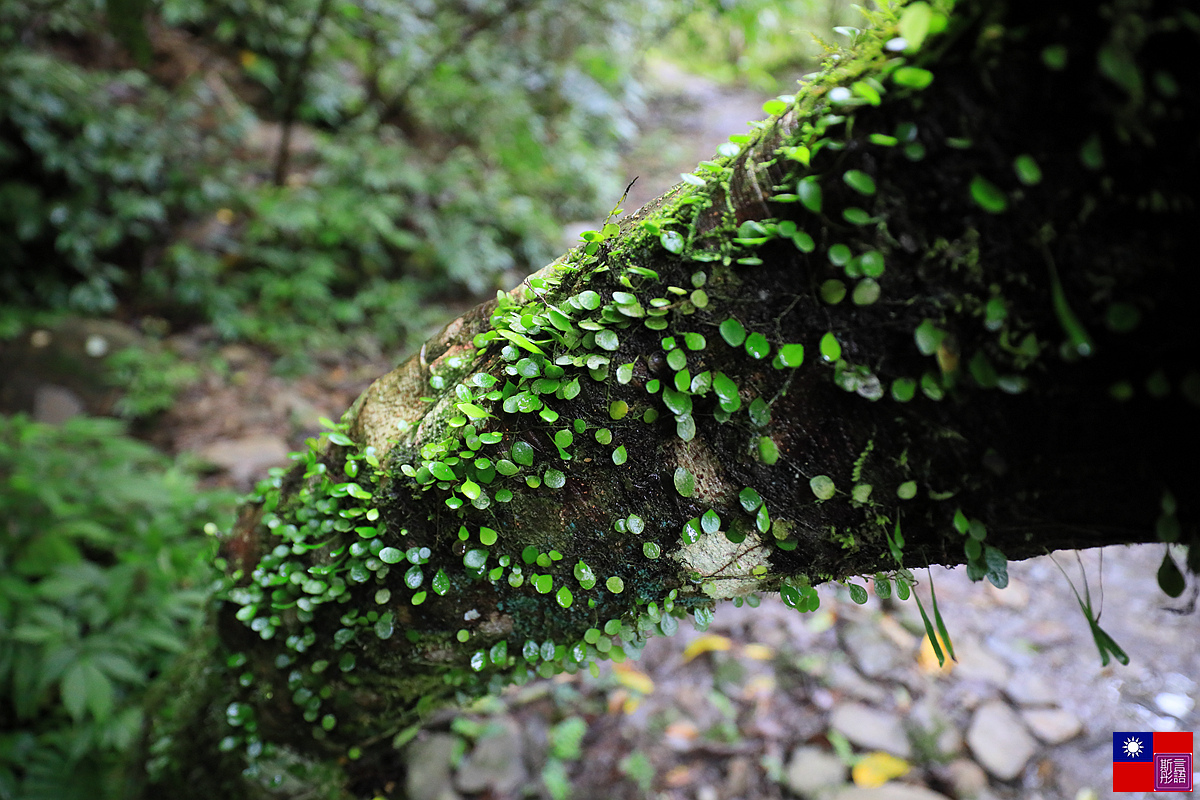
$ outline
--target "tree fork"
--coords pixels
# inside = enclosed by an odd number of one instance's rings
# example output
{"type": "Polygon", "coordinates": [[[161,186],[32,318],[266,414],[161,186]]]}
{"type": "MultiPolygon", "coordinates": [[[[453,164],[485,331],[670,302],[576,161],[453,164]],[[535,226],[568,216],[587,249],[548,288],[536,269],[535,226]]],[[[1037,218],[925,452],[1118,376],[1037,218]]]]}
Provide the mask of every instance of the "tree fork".
{"type": "Polygon", "coordinates": [[[385,756],[430,707],[530,678],[623,658],[688,615],[703,626],[717,600],[776,590],[800,611],[813,606],[817,583],[866,575],[907,595],[918,566],[965,563],[973,578],[1006,583],[1005,563],[1059,549],[1159,540],[1196,544],[1199,283],[1193,264],[1200,90],[1186,57],[1200,35],[1200,21],[1180,4],[1132,11],[1103,7],[1074,15],[1021,4],[960,3],[949,20],[923,2],[883,12],[768,122],[620,225],[608,225],[517,288],[453,321],[409,360],[365,391],[341,425],[247,507],[222,549],[233,584],[220,611],[226,694],[217,708],[224,748],[251,754],[249,785],[268,787],[289,763],[341,763],[349,792],[379,790],[385,756]]]}

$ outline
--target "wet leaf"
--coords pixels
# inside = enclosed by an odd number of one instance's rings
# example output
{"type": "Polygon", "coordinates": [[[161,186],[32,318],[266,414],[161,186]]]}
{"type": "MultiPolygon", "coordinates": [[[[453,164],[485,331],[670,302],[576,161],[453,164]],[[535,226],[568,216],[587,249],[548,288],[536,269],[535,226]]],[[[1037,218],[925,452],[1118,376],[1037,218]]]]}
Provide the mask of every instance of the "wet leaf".
{"type": "Polygon", "coordinates": [[[681,253],[684,248],[685,243],[682,235],[674,231],[665,231],[660,236],[660,241],[664,249],[674,254],[681,253]]]}
{"type": "Polygon", "coordinates": [[[695,477],[691,472],[682,467],[677,467],[674,473],[673,478],[674,485],[678,493],[684,497],[691,497],[695,489],[695,477]]]}

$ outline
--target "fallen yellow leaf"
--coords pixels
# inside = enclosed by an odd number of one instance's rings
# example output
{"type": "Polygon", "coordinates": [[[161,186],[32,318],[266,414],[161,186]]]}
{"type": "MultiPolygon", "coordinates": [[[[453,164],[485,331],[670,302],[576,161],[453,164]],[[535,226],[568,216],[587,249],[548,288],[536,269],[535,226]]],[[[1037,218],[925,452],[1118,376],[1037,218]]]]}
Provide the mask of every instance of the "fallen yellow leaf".
{"type": "Polygon", "coordinates": [[[851,774],[854,785],[866,788],[878,787],[886,783],[893,778],[902,776],[908,772],[911,767],[905,760],[885,752],[877,751],[864,756],[852,769],[851,774]]]}
{"type": "Polygon", "coordinates": [[[699,736],[699,730],[694,723],[687,720],[679,720],[669,724],[663,733],[666,737],[678,739],[685,742],[691,741],[695,739],[699,736]]]}
{"type": "Polygon", "coordinates": [[[234,212],[228,208],[220,208],[215,212],[215,216],[218,222],[223,225],[228,225],[232,224],[235,218],[234,212]]]}
{"type": "Polygon", "coordinates": [[[730,650],[732,646],[731,640],[726,637],[714,634],[707,634],[699,637],[690,642],[683,652],[683,659],[686,664],[703,653],[716,651],[721,652],[730,650]]]}
{"type": "Polygon", "coordinates": [[[642,672],[627,662],[623,663],[614,663],[612,669],[618,681],[622,686],[642,694],[651,694],[654,689],[654,682],[646,673],[642,672]]]}
{"type": "Polygon", "coordinates": [[[663,783],[667,786],[673,788],[679,788],[687,785],[693,781],[692,767],[688,765],[679,765],[668,771],[663,777],[663,783]]]}
{"type": "Polygon", "coordinates": [[[256,63],[258,58],[256,54],[248,50],[244,50],[239,53],[240,62],[244,68],[250,68],[256,63]]]}
{"type": "Polygon", "coordinates": [[[742,695],[743,699],[749,700],[758,697],[768,696],[774,692],[776,687],[775,679],[769,675],[759,675],[750,679],[743,688],[742,695]]]}
{"type": "Polygon", "coordinates": [[[770,660],[774,654],[773,649],[765,645],[756,643],[743,645],[741,651],[744,656],[753,660],[764,661],[770,660]]]}

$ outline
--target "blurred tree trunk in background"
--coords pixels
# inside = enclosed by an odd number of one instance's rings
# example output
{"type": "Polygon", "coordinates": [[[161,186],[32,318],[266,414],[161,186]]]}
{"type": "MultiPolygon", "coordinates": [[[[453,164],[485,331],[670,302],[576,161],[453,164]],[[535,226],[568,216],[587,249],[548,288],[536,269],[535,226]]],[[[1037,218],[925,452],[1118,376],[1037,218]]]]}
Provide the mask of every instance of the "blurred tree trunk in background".
{"type": "MultiPolygon", "coordinates": [[[[1200,22],[1181,2],[1134,13],[1112,5],[1070,13],[1040,4],[960,2],[952,19],[920,2],[876,19],[753,135],[729,145],[661,199],[599,232],[511,292],[462,316],[364,394],[335,432],[246,507],[223,552],[233,584],[220,611],[215,651],[194,661],[185,691],[162,706],[159,746],[177,760],[152,789],[175,796],[369,796],[397,776],[392,746],[410,735],[422,712],[448,701],[627,654],[688,616],[705,625],[717,600],[776,590],[801,611],[813,607],[815,583],[847,581],[856,600],[867,596],[853,576],[872,575],[876,594],[909,595],[919,566],[957,563],[1003,587],[1006,562],[1058,549],[1161,540],[1196,545],[1200,322],[1194,238],[1200,93],[1192,58],[1200,22]]],[[[1182,579],[1169,555],[1160,578],[1173,593],[1182,579]]]]}

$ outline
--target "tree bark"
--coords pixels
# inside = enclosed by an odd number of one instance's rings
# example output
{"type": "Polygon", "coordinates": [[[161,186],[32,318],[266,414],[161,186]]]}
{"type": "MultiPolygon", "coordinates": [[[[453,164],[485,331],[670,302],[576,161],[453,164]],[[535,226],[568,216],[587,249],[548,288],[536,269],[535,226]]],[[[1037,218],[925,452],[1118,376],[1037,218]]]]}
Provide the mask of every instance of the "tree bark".
{"type": "MultiPolygon", "coordinates": [[[[177,739],[223,743],[231,764],[249,757],[249,778],[233,777],[243,795],[297,796],[286,770],[301,765],[326,782],[325,797],[379,792],[389,750],[429,708],[527,679],[621,657],[690,616],[703,624],[718,600],[777,590],[803,611],[812,601],[811,585],[866,575],[904,592],[926,564],[966,564],[973,577],[1005,583],[1004,563],[1054,550],[1163,539],[1195,544],[1200,331],[1194,243],[1200,90],[1191,58],[1200,23],[1182,4],[1123,12],[1106,6],[1071,14],[1020,3],[960,2],[944,33],[920,11],[880,12],[851,48],[837,52],[784,110],[670,192],[446,328],[358,399],[340,428],[247,506],[223,550],[231,580],[205,678],[207,713],[176,715],[177,739]]],[[[185,781],[198,796],[208,752],[197,752],[156,785],[185,781]]]]}

